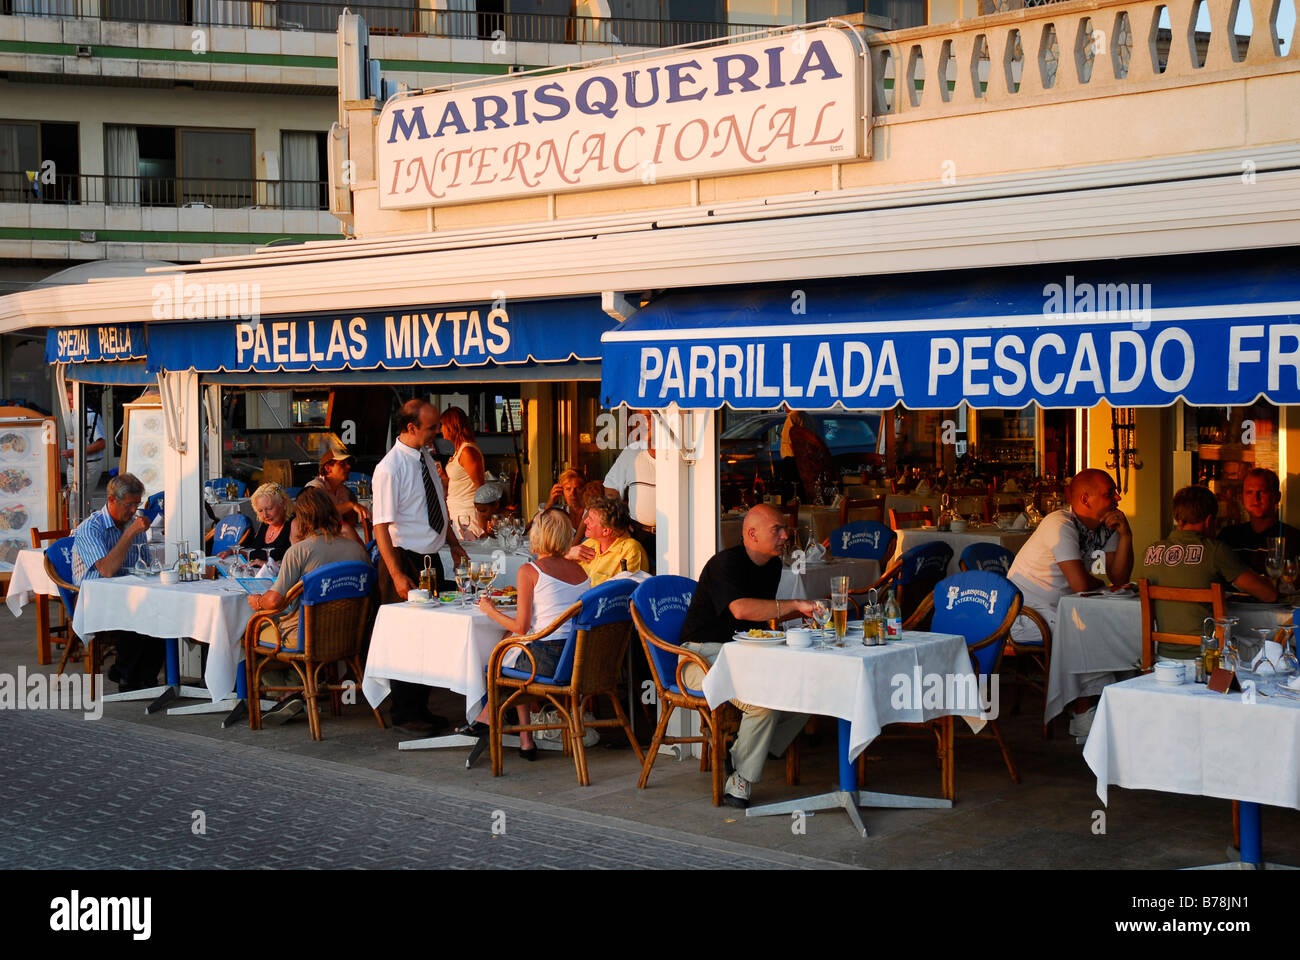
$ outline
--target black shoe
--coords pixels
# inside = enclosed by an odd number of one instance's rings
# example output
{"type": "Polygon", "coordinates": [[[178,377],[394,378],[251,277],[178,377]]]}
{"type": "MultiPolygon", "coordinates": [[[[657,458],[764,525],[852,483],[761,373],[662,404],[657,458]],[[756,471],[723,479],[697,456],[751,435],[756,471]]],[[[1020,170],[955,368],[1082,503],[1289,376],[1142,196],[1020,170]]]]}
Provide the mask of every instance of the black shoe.
{"type": "Polygon", "coordinates": [[[526,749],[522,747],[518,748],[518,753],[521,758],[528,761],[537,761],[538,749],[535,745],[533,748],[526,749]]]}
{"type": "Polygon", "coordinates": [[[481,722],[471,722],[456,728],[453,732],[457,735],[475,738],[485,738],[489,735],[490,729],[489,725],[481,722]]]}
{"type": "Polygon", "coordinates": [[[303,711],[305,706],[302,696],[298,694],[294,694],[278,702],[270,709],[261,713],[264,721],[269,720],[279,722],[286,722],[303,711]]]}
{"type": "Polygon", "coordinates": [[[748,808],[750,804],[748,800],[743,798],[724,793],[723,798],[724,805],[740,809],[744,809],[748,808]]]}
{"type": "Polygon", "coordinates": [[[120,684],[122,680],[122,675],[115,662],[113,665],[108,668],[106,675],[108,680],[116,684],[120,684]]]}

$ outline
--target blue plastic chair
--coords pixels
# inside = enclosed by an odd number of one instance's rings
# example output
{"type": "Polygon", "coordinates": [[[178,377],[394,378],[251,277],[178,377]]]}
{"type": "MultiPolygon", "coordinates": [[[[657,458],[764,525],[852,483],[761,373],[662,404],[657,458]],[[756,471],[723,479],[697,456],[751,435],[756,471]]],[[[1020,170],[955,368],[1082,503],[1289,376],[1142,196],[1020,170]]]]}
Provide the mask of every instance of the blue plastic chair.
{"type": "Polygon", "coordinates": [[[997,573],[1003,576],[1007,575],[1014,560],[1014,554],[999,544],[978,542],[968,545],[959,556],[959,566],[962,571],[972,570],[997,573]]]}
{"type": "Polygon", "coordinates": [[[373,489],[372,479],[371,475],[352,471],[344,485],[355,495],[359,495],[358,487],[361,482],[364,482],[373,489]]]}
{"type": "Polygon", "coordinates": [[[237,491],[237,496],[242,497],[247,496],[247,484],[234,478],[219,477],[211,479],[205,482],[205,489],[216,487],[221,491],[230,484],[234,484],[237,491]]]}
{"type": "Polygon", "coordinates": [[[629,579],[611,579],[583,593],[579,600],[546,627],[528,636],[506,638],[494,649],[488,667],[492,762],[493,776],[501,776],[503,756],[501,735],[526,730],[563,729],[572,747],[579,783],[587,787],[590,782],[583,739],[586,727],[622,727],[639,760],[644,758],[618,696],[618,683],[631,633],[630,599],[638,583],[629,579]],[[572,620],[572,629],[552,676],[536,676],[536,663],[526,644],[545,638],[572,620]],[[505,713],[523,698],[540,698],[555,707],[563,724],[507,725],[504,720],[505,713]],[[588,699],[602,695],[609,696],[617,719],[584,721],[583,708],[588,699]],[[510,668],[501,665],[506,652],[521,647],[520,667],[510,668]],[[502,691],[511,691],[503,701],[502,691]]]}
{"type": "Polygon", "coordinates": [[[873,521],[857,521],[836,528],[829,537],[830,553],[836,557],[876,560],[883,565],[893,551],[893,545],[896,535],[894,530],[884,524],[873,521]]]}
{"type": "MultiPolygon", "coordinates": [[[[952,558],[952,549],[941,540],[921,544],[903,553],[872,587],[879,591],[892,583],[896,583],[898,588],[898,601],[903,619],[909,620],[938,581],[945,577],[952,558]]],[[[861,595],[866,590],[854,590],[854,594],[861,595]]]]}
{"type": "Polygon", "coordinates": [[[298,486],[296,487],[291,487],[285,488],[285,493],[291,500],[296,499],[304,487],[298,486]]]}
{"type": "Polygon", "coordinates": [[[161,491],[146,499],[146,507],[150,510],[157,510],[160,516],[165,516],[165,493],[161,491]]]}
{"type": "Polygon", "coordinates": [[[381,560],[381,555],[376,540],[372,539],[365,545],[365,549],[370,558],[372,564],[377,568],[381,560]]]}
{"type": "Polygon", "coordinates": [[[722,805],[724,765],[721,761],[725,747],[725,734],[739,723],[736,708],[728,702],[711,709],[702,692],[682,686],[682,671],[687,663],[694,663],[707,673],[710,665],[698,654],[680,648],[681,629],[697,585],[695,581],[681,576],[658,575],[642,583],[632,595],[632,616],[643,645],[661,708],[661,714],[651,743],[644,757],[638,788],[644,789],[661,744],[698,743],[704,745],[700,770],[711,769],[713,806],[722,805]],[[701,718],[702,736],[670,737],[665,735],[670,717],[676,709],[695,710],[701,718]]]}
{"type": "Polygon", "coordinates": [[[251,531],[251,521],[241,513],[235,513],[219,519],[214,530],[210,554],[216,555],[240,545],[249,535],[251,531]]]}
{"type": "MultiPolygon", "coordinates": [[[[1020,590],[1006,578],[996,573],[980,571],[966,571],[941,579],[905,625],[911,627],[932,615],[929,629],[935,632],[961,635],[965,640],[972,666],[983,689],[992,691],[988,678],[997,674],[1012,625],[1020,613],[1023,601],[1020,590]]],[[[952,716],[927,722],[938,725],[940,734],[944,797],[954,800],[955,788],[952,716]]],[[[1000,748],[1012,781],[1019,784],[1019,774],[995,718],[988,720],[988,725],[1000,748]]],[[[978,691],[965,691],[970,696],[978,691]]]]}
{"type": "Polygon", "coordinates": [[[67,611],[68,621],[67,642],[55,674],[62,675],[70,659],[84,657],[86,671],[90,677],[90,694],[94,698],[96,676],[101,672],[102,652],[101,645],[94,636],[85,641],[73,632],[71,624],[79,594],[79,588],[75,581],[73,570],[73,553],[75,536],[68,536],[52,542],[46,546],[44,564],[47,575],[54,584],[67,611]]]}
{"type": "MultiPolygon", "coordinates": [[[[300,599],[295,632],[286,635],[277,613],[258,613],[250,621],[245,632],[245,654],[249,689],[250,729],[261,729],[260,691],[265,690],[301,690],[307,705],[311,739],[322,740],[318,697],[328,692],[333,714],[341,713],[341,692],[347,688],[343,682],[332,683],[319,677],[322,670],[331,670],[337,661],[345,661],[353,671],[355,685],[362,679],[360,659],[378,574],[370,563],[347,561],[326,564],[306,574],[289,592],[287,600],[300,599]],[[302,687],[260,687],[261,673],[272,663],[289,665],[298,673],[302,687]]],[[[385,724],[377,709],[371,709],[382,729],[385,724]]]]}

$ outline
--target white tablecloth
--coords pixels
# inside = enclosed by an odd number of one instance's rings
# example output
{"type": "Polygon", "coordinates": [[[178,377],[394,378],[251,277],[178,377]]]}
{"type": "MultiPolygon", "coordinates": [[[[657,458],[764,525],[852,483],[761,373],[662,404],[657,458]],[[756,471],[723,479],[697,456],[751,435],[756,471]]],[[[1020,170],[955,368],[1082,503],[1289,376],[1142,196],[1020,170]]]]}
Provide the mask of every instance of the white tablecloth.
{"type": "Polygon", "coordinates": [[[82,583],[73,621],[73,629],[82,636],[110,630],[124,630],[161,638],[188,638],[208,644],[210,648],[204,678],[213,702],[234,694],[238,665],[243,659],[244,630],[253,613],[246,600],[247,595],[238,585],[222,579],[164,586],[158,578],[123,577],[90,579],[82,583]]]}
{"type": "MultiPolygon", "coordinates": [[[[1097,777],[1097,795],[1106,804],[1109,785],[1229,799],[1300,809],[1300,701],[1257,695],[1254,703],[1243,702],[1241,693],[1215,694],[1202,684],[1164,685],[1147,675],[1105,687],[1084,751],[1084,758],[1097,777]]],[[[1266,693],[1269,684],[1258,687],[1266,693]]]]}
{"type": "Polygon", "coordinates": [[[389,694],[393,679],[449,689],[466,696],[466,720],[472,720],[480,712],[482,699],[487,693],[485,670],[493,648],[508,632],[475,607],[398,603],[382,605],[379,609],[367,658],[362,690],[371,705],[377,708],[389,694]]]}
{"type": "MultiPolygon", "coordinates": [[[[494,589],[516,584],[518,570],[533,559],[528,553],[526,545],[520,549],[525,552],[506,553],[498,541],[491,539],[486,540],[462,542],[464,549],[472,562],[493,561],[495,551],[500,551],[505,561],[505,570],[493,584],[494,589]]],[[[444,580],[454,588],[454,562],[449,548],[444,547],[439,553],[442,565],[444,580]]]]}
{"type": "Polygon", "coordinates": [[[951,575],[960,571],[959,560],[962,552],[972,543],[991,543],[1000,545],[1014,554],[1018,552],[1031,535],[1029,531],[1002,531],[992,528],[956,533],[916,528],[909,528],[899,531],[899,553],[926,543],[938,541],[948,544],[954,552],[947,571],[951,575]]]}
{"type": "Polygon", "coordinates": [[[209,503],[216,517],[220,519],[238,512],[242,513],[251,520],[255,519],[255,513],[252,507],[250,498],[245,497],[232,500],[220,500],[209,503]]]}
{"type": "MultiPolygon", "coordinates": [[[[1107,595],[1100,596],[1069,596],[1061,598],[1054,635],[1044,722],[1049,722],[1081,694],[1080,675],[1084,674],[1137,669],[1141,658],[1141,601],[1134,595],[1107,595]]],[[[1253,628],[1290,624],[1293,606],[1287,604],[1235,603],[1228,606],[1228,615],[1240,619],[1233,632],[1254,637],[1253,628]]]]}
{"type": "Polygon", "coordinates": [[[839,559],[821,563],[806,563],[802,573],[795,574],[790,566],[783,566],[777,597],[781,599],[821,599],[829,595],[831,578],[835,576],[849,576],[851,589],[866,588],[880,578],[880,565],[876,560],[853,559],[839,559]]]}
{"type": "Polygon", "coordinates": [[[904,631],[903,639],[883,646],[864,647],[793,649],[786,646],[763,646],[734,642],[726,643],[704,681],[703,690],[711,707],[732,699],[777,710],[832,716],[850,721],[850,759],[855,759],[889,722],[919,722],[951,714],[965,716],[976,732],[985,724],[977,697],[965,699],[965,691],[975,694],[974,676],[964,639],[953,635],[904,631]],[[925,676],[953,677],[954,697],[938,707],[924,707],[925,676]],[[917,689],[918,667],[921,683],[917,689]]]}
{"type": "Polygon", "coordinates": [[[54,584],[47,575],[44,564],[44,550],[22,549],[15,560],[6,596],[6,603],[14,616],[20,616],[23,607],[33,599],[36,594],[57,597],[58,593],[54,584]]]}

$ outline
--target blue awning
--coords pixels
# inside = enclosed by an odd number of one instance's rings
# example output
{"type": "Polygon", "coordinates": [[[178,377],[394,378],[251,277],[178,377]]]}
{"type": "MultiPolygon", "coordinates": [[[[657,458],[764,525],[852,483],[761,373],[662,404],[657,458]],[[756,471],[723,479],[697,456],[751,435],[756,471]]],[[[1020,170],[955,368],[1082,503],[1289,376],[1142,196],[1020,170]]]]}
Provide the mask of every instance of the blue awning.
{"type": "Polygon", "coordinates": [[[138,360],[145,361],[147,354],[147,338],[144,323],[90,325],[62,328],[48,328],[46,340],[46,363],[65,362],[71,364],[138,360]]]}
{"type": "Polygon", "coordinates": [[[952,409],[964,400],[979,408],[1020,408],[1033,401],[1047,408],[1087,408],[1104,399],[1117,406],[1166,406],[1180,397],[1195,405],[1246,405],[1262,395],[1278,404],[1300,403],[1300,258],[1294,250],[1188,258],[1156,258],[993,271],[941,273],[671,294],[641,310],[603,338],[602,395],[604,406],[719,408],[769,409],[785,403],[797,409],[862,408],[952,409]]]}
{"type": "Polygon", "coordinates": [[[157,374],[150,373],[142,360],[130,362],[95,362],[70,364],[66,369],[66,376],[69,381],[99,385],[136,386],[157,385],[157,374]]]}
{"type": "Polygon", "coordinates": [[[552,300],[516,301],[505,299],[477,304],[423,305],[361,312],[325,311],[306,314],[262,317],[258,323],[236,317],[226,321],[150,323],[149,328],[149,370],[195,370],[201,372],[282,372],[432,369],[460,366],[598,361],[601,357],[601,335],[616,323],[602,310],[599,297],[552,300]]]}

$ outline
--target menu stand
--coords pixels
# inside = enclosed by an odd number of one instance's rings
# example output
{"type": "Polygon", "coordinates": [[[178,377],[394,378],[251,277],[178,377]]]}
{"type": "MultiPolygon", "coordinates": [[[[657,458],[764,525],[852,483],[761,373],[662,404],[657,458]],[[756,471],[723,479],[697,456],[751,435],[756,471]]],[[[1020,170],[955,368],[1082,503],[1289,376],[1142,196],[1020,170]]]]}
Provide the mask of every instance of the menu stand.
{"type": "MultiPolygon", "coordinates": [[[[839,790],[803,799],[769,804],[747,808],[746,817],[782,815],[822,810],[843,809],[847,814],[853,826],[862,838],[868,838],[868,832],[860,817],[858,807],[925,809],[952,809],[952,801],[947,799],[882,793],[858,789],[855,765],[849,758],[850,742],[850,722],[841,718],[838,722],[839,762],[839,790]]],[[[1245,812],[1243,803],[1242,819],[1243,849],[1245,845],[1245,812]]],[[[948,723],[953,722],[950,716],[943,719],[948,723]]]]}

